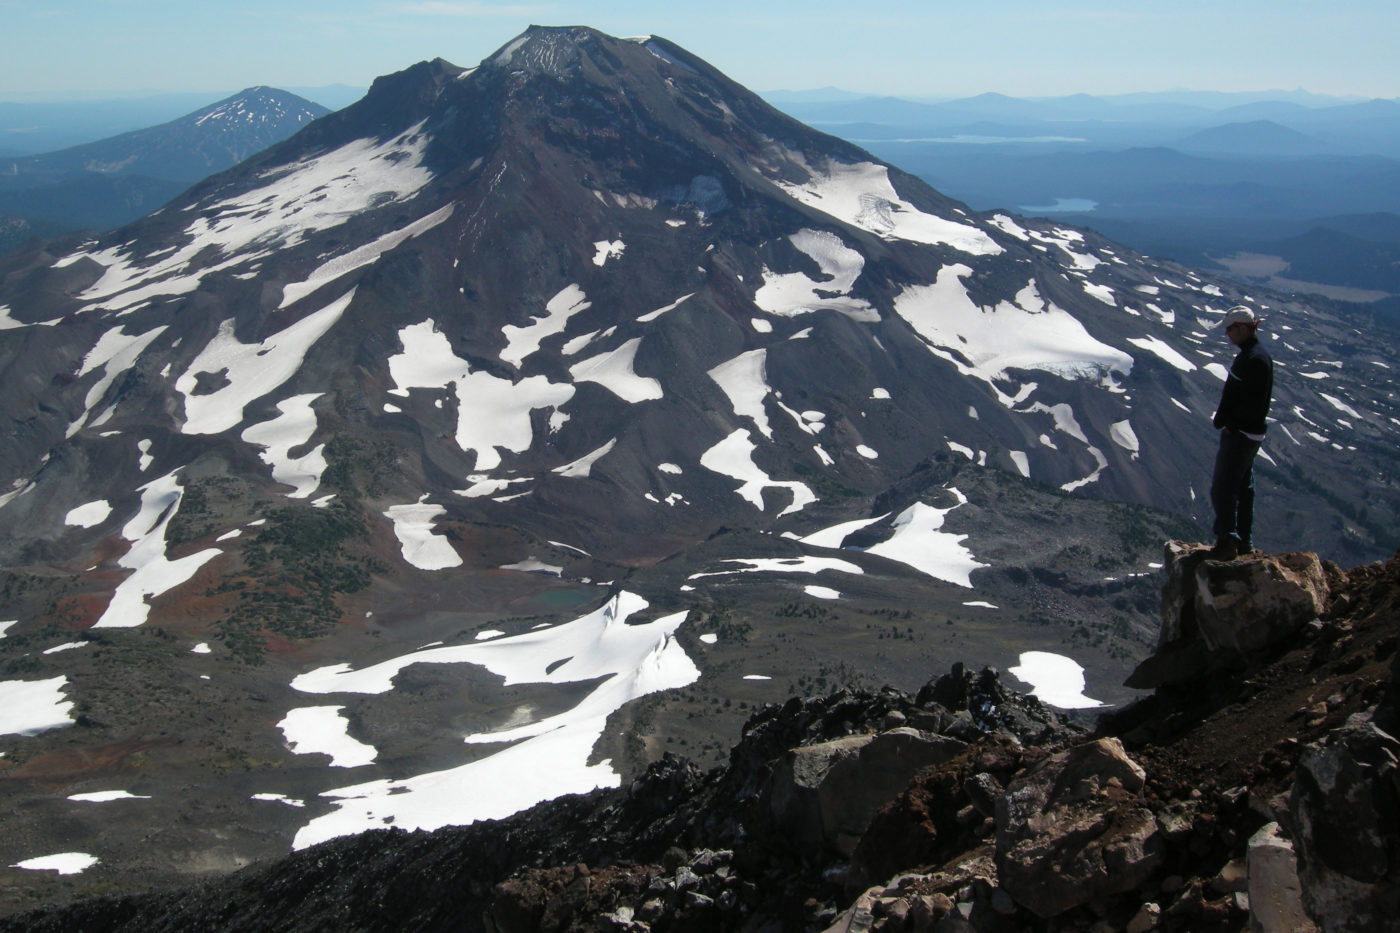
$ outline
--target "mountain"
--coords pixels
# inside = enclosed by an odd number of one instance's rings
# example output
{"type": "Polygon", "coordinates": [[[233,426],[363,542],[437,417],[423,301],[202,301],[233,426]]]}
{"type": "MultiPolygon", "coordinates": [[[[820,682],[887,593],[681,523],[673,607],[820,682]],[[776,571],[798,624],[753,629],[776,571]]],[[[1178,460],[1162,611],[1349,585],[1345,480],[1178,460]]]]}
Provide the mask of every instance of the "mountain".
{"type": "Polygon", "coordinates": [[[1393,346],[1357,340],[1358,320],[1333,307],[1220,282],[1060,223],[974,211],[856,147],[803,126],[666,39],[618,40],[588,29],[534,27],[471,70],[434,59],[377,80],[363,99],[182,193],[160,211],[104,236],[39,243],[0,261],[0,598],[5,864],[82,851],[99,863],[41,885],[27,869],[4,869],[3,903],[171,883],[372,828],[429,829],[507,816],[543,800],[633,781],[668,750],[717,765],[744,720],[767,703],[842,686],[918,685],[958,660],[1040,676],[1041,654],[1086,681],[1063,705],[1128,702],[1123,678],[1155,641],[1161,541],[1200,535],[1216,435],[1208,425],[1232,354],[1218,327],[1225,309],[1243,301],[1262,312],[1280,373],[1269,443],[1260,464],[1257,545],[1274,552],[1306,540],[1330,559],[1355,563],[1385,554],[1399,502],[1387,371],[1400,366],[1393,346]]]}
{"type": "Polygon", "coordinates": [[[1271,250],[1290,264],[1285,275],[1307,281],[1339,284],[1385,291],[1393,294],[1400,293],[1400,242],[1384,243],[1324,227],[1316,227],[1306,233],[1278,241],[1271,250]]]}
{"type": "Polygon", "coordinates": [[[0,147],[14,155],[30,155],[64,149],[170,121],[205,106],[213,95],[187,91],[174,93],[150,94],[128,98],[21,100],[0,101],[0,147]]]}
{"type": "Polygon", "coordinates": [[[0,211],[71,229],[110,229],[151,212],[193,182],[234,165],[275,142],[282,140],[329,110],[294,95],[270,88],[256,86],[167,123],[54,152],[0,161],[0,211]]]}
{"type": "Polygon", "coordinates": [[[1326,152],[1330,147],[1321,141],[1267,119],[1225,124],[1196,132],[1179,141],[1177,148],[1187,152],[1257,154],[1266,153],[1270,155],[1285,156],[1326,152]]]}
{"type": "Polygon", "coordinates": [[[763,98],[776,106],[792,103],[818,103],[866,99],[867,95],[830,86],[814,89],[790,90],[779,89],[761,93],[763,98]]]}
{"type": "Polygon", "coordinates": [[[50,153],[12,160],[0,165],[0,174],[22,181],[85,172],[138,175],[192,182],[234,165],[329,112],[326,108],[284,91],[266,87],[253,87],[169,122],[50,153]]]}

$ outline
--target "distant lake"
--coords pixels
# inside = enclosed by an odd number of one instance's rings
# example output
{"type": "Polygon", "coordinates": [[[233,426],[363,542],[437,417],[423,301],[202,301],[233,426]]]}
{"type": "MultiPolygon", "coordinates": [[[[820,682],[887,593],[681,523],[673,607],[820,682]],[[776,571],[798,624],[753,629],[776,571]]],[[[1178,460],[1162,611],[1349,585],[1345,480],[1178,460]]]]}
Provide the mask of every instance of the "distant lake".
{"type": "Polygon", "coordinates": [[[1029,214],[1042,213],[1080,213],[1091,212],[1096,209],[1098,202],[1089,199],[1075,198],[1057,198],[1054,204],[1037,206],[1025,205],[1018,206],[1018,210],[1029,214]]]}

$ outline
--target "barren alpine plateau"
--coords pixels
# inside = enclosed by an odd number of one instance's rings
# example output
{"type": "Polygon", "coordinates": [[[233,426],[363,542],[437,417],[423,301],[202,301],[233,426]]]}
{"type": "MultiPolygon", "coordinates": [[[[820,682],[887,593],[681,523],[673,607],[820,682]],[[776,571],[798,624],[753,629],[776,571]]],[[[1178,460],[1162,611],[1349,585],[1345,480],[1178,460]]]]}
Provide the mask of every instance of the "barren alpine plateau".
{"type": "MultiPolygon", "coordinates": [[[[999,763],[968,770],[1010,781],[1116,707],[1135,709],[1194,672],[1220,680],[1220,642],[1165,652],[1195,624],[1164,628],[1163,581],[1208,534],[1213,411],[1233,353],[1219,322],[1236,303],[1256,309],[1277,368],[1271,427],[1257,466],[1256,546],[1264,555],[1314,551],[1331,590],[1314,600],[1311,620],[1371,589],[1381,571],[1344,571],[1394,554],[1400,500],[1396,333],[1352,307],[1243,288],[1058,223],[970,209],[850,144],[807,128],[664,38],[616,39],[586,28],[531,28],[473,69],[430,60],[377,80],[364,98],[188,189],[157,212],[102,236],[34,241],[0,260],[0,915],[193,883],[326,851],[324,865],[378,864],[356,846],[471,831],[482,894],[519,866],[528,833],[602,831],[576,802],[651,786],[649,820],[685,808],[716,765],[742,784],[763,754],[877,727],[967,744],[993,705],[1006,708],[999,763]],[[545,800],[545,823],[521,822],[545,800]]],[[[740,867],[665,847],[674,890],[711,898],[678,875],[736,877],[740,867]]],[[[762,915],[773,929],[823,928],[835,918],[817,901],[762,915]]],[[[1021,889],[1000,918],[1054,917],[1075,907],[1021,889]]],[[[458,929],[328,916],[286,929],[458,929]]],[[[996,804],[1000,892],[1014,889],[1014,867],[996,804]]],[[[513,926],[504,906],[490,929],[595,929],[544,922],[513,926]]],[[[121,929],[215,929],[206,917],[121,929]]],[[[858,831],[816,832],[846,858],[858,831]]],[[[601,929],[651,928],[621,907],[601,929]]],[[[1231,649],[1247,668],[1264,643],[1273,637],[1231,649]]],[[[1181,765],[1178,790],[1205,779],[1181,765]]]]}

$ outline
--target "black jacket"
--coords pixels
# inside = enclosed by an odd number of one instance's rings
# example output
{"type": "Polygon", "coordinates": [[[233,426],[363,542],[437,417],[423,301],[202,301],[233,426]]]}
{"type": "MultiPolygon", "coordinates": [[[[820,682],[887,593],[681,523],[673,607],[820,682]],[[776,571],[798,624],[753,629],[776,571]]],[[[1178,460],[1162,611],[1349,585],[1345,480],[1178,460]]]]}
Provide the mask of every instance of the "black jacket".
{"type": "Polygon", "coordinates": [[[1263,435],[1266,430],[1266,418],[1271,402],[1273,379],[1273,361],[1256,336],[1252,336],[1243,343],[1231,366],[1213,422],[1215,426],[1250,434],[1263,435]]]}

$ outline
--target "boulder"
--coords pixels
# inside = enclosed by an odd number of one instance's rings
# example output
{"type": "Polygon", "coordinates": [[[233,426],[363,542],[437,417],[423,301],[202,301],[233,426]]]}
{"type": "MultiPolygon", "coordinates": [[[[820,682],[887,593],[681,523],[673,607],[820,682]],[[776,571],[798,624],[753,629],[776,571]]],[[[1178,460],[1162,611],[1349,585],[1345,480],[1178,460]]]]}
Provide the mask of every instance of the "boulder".
{"type": "Polygon", "coordinates": [[[804,848],[825,848],[849,857],[879,808],[894,799],[922,768],[947,762],[967,748],[961,740],[904,727],[873,735],[855,735],[790,750],[773,773],[769,794],[770,811],[776,825],[794,844],[804,848]]]}
{"type": "Polygon", "coordinates": [[[1303,900],[1308,912],[1324,931],[1346,933],[1392,928],[1400,914],[1400,742],[1360,713],[1306,750],[1299,761],[1290,801],[1303,900]]]}
{"type": "Polygon", "coordinates": [[[1137,888],[1163,863],[1166,846],[1155,817],[1137,798],[1145,783],[1145,771],[1128,757],[1117,739],[1105,738],[1056,754],[1011,783],[996,807],[996,850],[999,882],[1013,899],[1045,919],[1103,897],[1137,888]]]}
{"type": "Polygon", "coordinates": [[[1329,590],[1327,576],[1317,555],[1309,552],[1279,555],[1262,555],[1229,562],[1203,561],[1196,570],[1195,616],[1202,638],[1213,651],[1228,653],[1245,660],[1260,651],[1288,639],[1309,621],[1316,619],[1326,611],[1329,590]]]}
{"type": "Polygon", "coordinates": [[[1279,823],[1268,823],[1250,838],[1247,849],[1247,870],[1251,933],[1317,933],[1317,927],[1304,911],[1297,869],[1297,862],[1292,843],[1281,834],[1279,823]]]}
{"type": "Polygon", "coordinates": [[[1325,614],[1330,594],[1329,574],[1315,553],[1257,554],[1231,561],[1211,560],[1207,546],[1171,541],[1165,547],[1160,633],[1157,648],[1125,681],[1126,685],[1140,690],[1188,682],[1220,669],[1249,665],[1263,652],[1292,638],[1306,623],[1325,614]]]}

